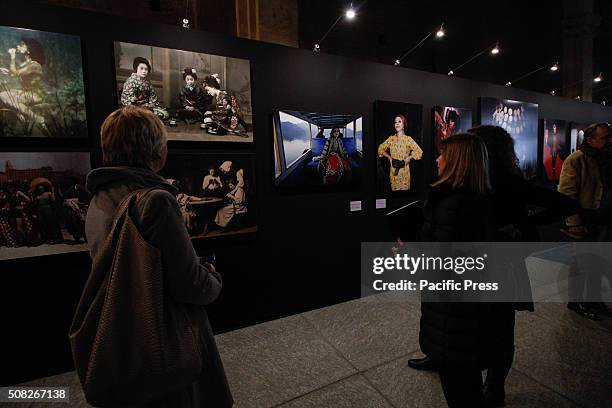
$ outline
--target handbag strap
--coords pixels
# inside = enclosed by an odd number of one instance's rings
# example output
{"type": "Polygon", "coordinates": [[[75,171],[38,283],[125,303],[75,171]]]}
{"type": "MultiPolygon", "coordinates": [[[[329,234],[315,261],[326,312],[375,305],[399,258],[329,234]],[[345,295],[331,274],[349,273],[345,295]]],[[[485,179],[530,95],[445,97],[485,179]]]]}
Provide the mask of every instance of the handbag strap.
{"type": "Polygon", "coordinates": [[[150,187],[152,188],[147,188],[135,190],[131,192],[121,200],[116,209],[114,218],[111,230],[114,230],[119,222],[123,216],[128,210],[133,201],[137,199],[154,190],[159,189],[158,187],[150,187]]]}
{"type": "Polygon", "coordinates": [[[158,187],[149,187],[151,188],[146,188],[135,190],[131,192],[121,200],[116,209],[112,225],[110,230],[112,235],[110,238],[113,245],[116,241],[120,228],[116,228],[120,222],[122,222],[128,211],[133,202],[148,193],[154,190],[159,189],[158,187]]]}

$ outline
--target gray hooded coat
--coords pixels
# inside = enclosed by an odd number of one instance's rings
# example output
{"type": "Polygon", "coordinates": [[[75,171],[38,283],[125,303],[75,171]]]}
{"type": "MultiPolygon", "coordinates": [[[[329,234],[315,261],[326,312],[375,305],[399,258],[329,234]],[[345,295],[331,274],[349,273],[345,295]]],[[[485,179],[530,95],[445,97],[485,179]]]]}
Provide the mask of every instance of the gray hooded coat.
{"type": "Polygon", "coordinates": [[[232,407],[232,397],[208,318],[204,306],[214,301],[219,295],[221,288],[221,277],[214,269],[200,263],[200,259],[196,254],[185,226],[175,196],[177,190],[164,179],[149,169],[129,167],[109,167],[95,169],[89,173],[87,180],[87,188],[93,196],[87,215],[85,230],[93,260],[109,234],[117,205],[131,191],[153,187],[159,187],[142,198],[137,202],[136,214],[130,214],[144,239],[149,243],[161,251],[164,274],[164,282],[169,294],[175,301],[192,305],[192,309],[201,323],[200,328],[201,347],[203,359],[201,377],[190,386],[180,390],[174,391],[162,399],[146,405],[150,407],[232,407]]]}

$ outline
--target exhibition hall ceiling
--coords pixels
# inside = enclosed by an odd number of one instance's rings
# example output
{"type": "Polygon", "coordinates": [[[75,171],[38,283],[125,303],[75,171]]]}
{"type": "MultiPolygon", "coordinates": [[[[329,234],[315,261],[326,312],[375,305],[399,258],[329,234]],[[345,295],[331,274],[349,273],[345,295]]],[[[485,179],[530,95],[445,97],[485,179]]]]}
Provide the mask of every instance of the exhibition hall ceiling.
{"type": "MultiPolygon", "coordinates": [[[[484,56],[466,66],[455,75],[475,80],[503,84],[541,66],[563,60],[563,45],[564,0],[545,0],[536,2],[523,0],[501,3],[459,2],[453,1],[419,2],[399,0],[353,1],[355,7],[360,7],[355,20],[339,22],[321,45],[322,52],[391,64],[437,26],[444,22],[446,36],[440,40],[431,38],[402,62],[402,66],[444,74],[490,44],[499,41],[502,52],[496,57],[484,56]]],[[[342,14],[351,2],[343,0],[310,0],[299,2],[299,35],[301,48],[311,49],[338,16],[342,14]]],[[[601,16],[601,25],[594,31],[593,54],[593,74],[609,71],[612,75],[612,29],[605,23],[612,15],[612,1],[593,0],[593,14],[601,16]]],[[[547,93],[556,88],[558,94],[561,87],[561,72],[554,74],[546,69],[512,86],[547,93]]],[[[594,86],[593,101],[598,102],[607,98],[612,100],[612,89],[603,84],[594,86]]],[[[574,5],[583,1],[574,1],[574,5]]]]}

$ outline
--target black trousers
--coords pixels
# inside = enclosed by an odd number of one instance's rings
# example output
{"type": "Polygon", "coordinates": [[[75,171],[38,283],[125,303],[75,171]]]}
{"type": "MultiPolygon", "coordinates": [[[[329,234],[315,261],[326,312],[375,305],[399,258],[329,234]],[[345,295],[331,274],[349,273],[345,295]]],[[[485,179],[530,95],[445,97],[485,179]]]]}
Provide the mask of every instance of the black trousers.
{"type": "Polygon", "coordinates": [[[439,371],[440,380],[445,397],[449,408],[466,408],[464,407],[477,408],[484,407],[484,398],[482,377],[481,370],[477,368],[466,368],[462,369],[458,368],[444,368],[439,371]]]}
{"type": "MultiPolygon", "coordinates": [[[[500,309],[495,312],[498,317],[490,341],[500,345],[495,352],[495,358],[491,361],[487,370],[486,385],[490,391],[503,392],[506,379],[512,366],[514,354],[514,335],[515,313],[509,305],[495,304],[492,309],[500,309]]],[[[448,367],[442,367],[439,371],[440,380],[447,403],[450,408],[475,407],[484,407],[484,389],[481,369],[477,367],[469,367],[452,366],[448,367]]]]}
{"type": "MultiPolygon", "coordinates": [[[[484,407],[484,390],[481,370],[478,368],[446,368],[439,371],[440,379],[443,391],[449,408],[480,407],[484,407]]],[[[513,354],[505,361],[490,367],[487,371],[487,387],[491,390],[503,390],[505,381],[511,367],[513,358],[513,354]]]]}

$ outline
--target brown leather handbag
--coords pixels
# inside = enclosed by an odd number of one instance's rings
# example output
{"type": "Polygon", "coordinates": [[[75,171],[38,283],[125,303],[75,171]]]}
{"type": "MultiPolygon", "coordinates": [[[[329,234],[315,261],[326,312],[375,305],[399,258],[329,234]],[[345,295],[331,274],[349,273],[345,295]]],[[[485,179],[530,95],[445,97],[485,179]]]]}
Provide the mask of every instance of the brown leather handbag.
{"type": "Polygon", "coordinates": [[[87,400],[90,404],[101,406],[133,404],[142,404],[160,397],[167,393],[193,383],[201,374],[202,364],[198,326],[191,323],[184,306],[169,298],[164,288],[161,252],[144,240],[130,216],[131,211],[141,198],[153,189],[146,189],[131,193],[119,204],[110,232],[98,255],[93,261],[92,269],[77,308],[69,333],[74,362],[87,400]]]}

